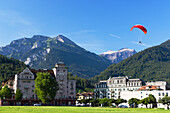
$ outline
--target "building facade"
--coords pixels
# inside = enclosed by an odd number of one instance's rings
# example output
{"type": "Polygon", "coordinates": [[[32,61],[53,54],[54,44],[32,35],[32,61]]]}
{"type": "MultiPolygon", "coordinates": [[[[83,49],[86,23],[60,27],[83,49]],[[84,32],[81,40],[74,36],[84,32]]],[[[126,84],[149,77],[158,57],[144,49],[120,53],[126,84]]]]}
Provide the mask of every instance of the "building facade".
{"type": "MultiPolygon", "coordinates": [[[[8,82],[3,83],[3,86],[6,85],[10,88],[12,89],[13,93],[16,93],[16,90],[19,89],[20,89],[23,94],[23,100],[29,100],[28,104],[30,105],[36,102],[34,102],[34,101],[38,102],[38,98],[34,91],[35,87],[35,80],[38,72],[42,72],[46,73],[46,72],[50,73],[50,75],[55,77],[57,82],[58,82],[59,88],[60,89],[56,92],[55,101],[54,101],[50,104],[55,105],[75,105],[76,97],[76,81],[74,80],[68,80],[67,77],[67,68],[63,62],[58,62],[52,70],[42,69],[37,70],[33,69],[29,69],[27,68],[20,73],[16,74],[14,78],[7,81],[8,82]]],[[[14,102],[14,98],[12,98],[12,100],[9,99],[7,100],[11,102],[13,100],[14,102]]],[[[4,104],[1,102],[0,102],[2,106],[4,104]]],[[[4,103],[6,101],[4,99],[3,101],[4,103]]],[[[13,102],[14,105],[17,103],[13,102]]],[[[6,103],[10,103],[8,102],[6,102],[6,103]]]]}
{"type": "MultiPolygon", "coordinates": [[[[121,96],[122,99],[126,99],[127,101],[132,98],[135,98],[140,99],[140,100],[145,98],[149,96],[149,94],[155,95],[153,96],[155,97],[157,102],[164,97],[166,96],[164,95],[170,96],[170,90],[154,90],[152,91],[127,91],[121,92],[120,96],[121,96]]],[[[164,105],[161,103],[157,103],[157,107],[160,108],[164,108],[164,105]]],[[[137,107],[142,108],[146,108],[146,106],[142,104],[138,104],[140,105],[137,107]]],[[[123,103],[123,105],[129,107],[128,103],[123,103]]]]}
{"type": "Polygon", "coordinates": [[[155,86],[160,86],[160,89],[166,90],[167,83],[165,82],[167,81],[154,81],[156,82],[151,81],[150,82],[146,82],[146,85],[150,85],[154,86],[157,85],[155,86]]]}
{"type": "Polygon", "coordinates": [[[135,91],[142,86],[142,80],[138,79],[130,79],[127,77],[112,77],[112,78],[110,77],[109,79],[105,81],[101,81],[95,85],[95,91],[94,89],[95,93],[95,98],[113,98],[115,99],[120,98],[120,93],[123,91],[131,91],[135,90],[135,91]]]}
{"type": "MultiPolygon", "coordinates": [[[[77,93],[76,98],[77,96],[76,106],[85,106],[85,104],[84,103],[80,103],[81,100],[86,99],[90,99],[94,98],[94,93],[92,92],[84,92],[82,93],[77,93]]],[[[90,106],[92,104],[88,103],[87,102],[87,106],[90,106]]]]}

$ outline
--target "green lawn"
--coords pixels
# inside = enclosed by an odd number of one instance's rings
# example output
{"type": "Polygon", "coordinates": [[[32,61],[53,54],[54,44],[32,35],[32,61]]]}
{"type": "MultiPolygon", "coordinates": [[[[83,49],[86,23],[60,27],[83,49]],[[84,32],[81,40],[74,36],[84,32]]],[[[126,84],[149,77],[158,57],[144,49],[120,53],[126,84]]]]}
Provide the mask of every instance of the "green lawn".
{"type": "Polygon", "coordinates": [[[92,107],[66,107],[60,106],[62,107],[58,106],[0,106],[0,113],[109,113],[113,112],[114,113],[170,113],[170,110],[156,109],[133,108],[108,108],[92,107]]]}

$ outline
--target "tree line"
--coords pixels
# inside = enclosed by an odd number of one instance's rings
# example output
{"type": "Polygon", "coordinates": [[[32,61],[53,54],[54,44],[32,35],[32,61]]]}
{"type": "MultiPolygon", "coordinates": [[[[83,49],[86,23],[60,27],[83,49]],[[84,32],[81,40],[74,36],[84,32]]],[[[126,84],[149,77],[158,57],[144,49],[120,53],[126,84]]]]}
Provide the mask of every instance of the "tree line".
{"type": "Polygon", "coordinates": [[[91,106],[95,107],[97,106],[101,106],[99,105],[106,107],[113,107],[113,105],[114,103],[117,108],[118,108],[121,103],[125,103],[129,102],[128,103],[130,107],[130,108],[134,108],[138,107],[139,104],[142,104],[146,106],[147,109],[149,104],[152,105],[148,108],[157,108],[157,103],[163,103],[161,104],[169,106],[170,104],[170,97],[167,96],[167,95],[161,99],[157,102],[155,97],[153,96],[155,95],[149,94],[149,96],[145,98],[140,100],[141,99],[133,98],[129,99],[128,101],[124,99],[119,98],[117,99],[110,99],[106,98],[100,99],[93,99],[95,98],[85,99],[79,100],[78,103],[83,104],[84,104],[86,107],[88,103],[91,103],[91,106]]]}

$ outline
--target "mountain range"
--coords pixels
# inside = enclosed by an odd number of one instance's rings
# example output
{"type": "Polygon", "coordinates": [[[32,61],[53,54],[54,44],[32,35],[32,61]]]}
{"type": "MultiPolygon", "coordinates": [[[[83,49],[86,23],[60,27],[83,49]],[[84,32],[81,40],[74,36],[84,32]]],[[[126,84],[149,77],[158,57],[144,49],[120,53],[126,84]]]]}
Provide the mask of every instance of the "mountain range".
{"type": "Polygon", "coordinates": [[[134,49],[123,48],[117,51],[111,51],[111,50],[100,54],[100,56],[102,56],[106,58],[112,62],[113,63],[118,63],[127,58],[137,53],[134,49]]]}
{"type": "Polygon", "coordinates": [[[167,40],[167,41],[157,46],[151,47],[139,52],[132,56],[126,59],[117,64],[113,64],[108,67],[107,69],[100,73],[101,74],[96,76],[91,80],[96,82],[98,82],[96,81],[108,79],[109,77],[118,76],[128,76],[131,78],[139,78],[145,81],[149,81],[164,80],[168,82],[170,85],[170,40],[167,40]]]}
{"type": "Polygon", "coordinates": [[[25,64],[30,66],[31,68],[40,69],[50,69],[54,67],[57,62],[61,60],[65,63],[69,70],[69,72],[84,78],[89,78],[94,76],[98,74],[102,71],[106,69],[111,63],[109,60],[101,56],[97,55],[82,48],[73,42],[69,39],[62,35],[53,38],[46,36],[39,35],[35,35],[31,38],[23,38],[16,40],[13,41],[8,45],[0,48],[0,54],[17,59],[24,62],[25,64]]]}

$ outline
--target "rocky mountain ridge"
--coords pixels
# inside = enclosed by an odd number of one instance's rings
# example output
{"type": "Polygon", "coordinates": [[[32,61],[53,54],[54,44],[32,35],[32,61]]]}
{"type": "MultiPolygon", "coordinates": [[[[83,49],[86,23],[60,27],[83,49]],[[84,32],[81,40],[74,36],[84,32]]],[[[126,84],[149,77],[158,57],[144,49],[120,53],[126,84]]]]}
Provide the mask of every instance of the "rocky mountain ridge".
{"type": "Polygon", "coordinates": [[[64,61],[65,63],[68,67],[70,72],[74,74],[85,78],[89,78],[94,76],[102,71],[106,68],[111,64],[110,61],[103,57],[97,55],[86,50],[82,48],[66,37],[62,35],[58,35],[58,36],[53,38],[46,36],[39,35],[35,35],[31,38],[26,38],[26,37],[16,40],[13,41],[8,45],[0,48],[0,54],[17,59],[24,62],[24,63],[28,65],[32,68],[39,69],[50,69],[54,67],[55,63],[56,63],[60,60],[64,61]]]}
{"type": "Polygon", "coordinates": [[[100,56],[102,56],[106,58],[112,62],[113,63],[118,63],[127,58],[137,53],[134,49],[123,48],[117,51],[111,51],[111,50],[100,54],[100,56]]]}

